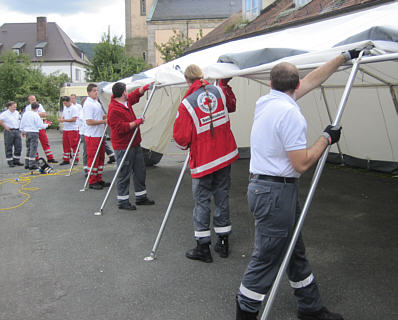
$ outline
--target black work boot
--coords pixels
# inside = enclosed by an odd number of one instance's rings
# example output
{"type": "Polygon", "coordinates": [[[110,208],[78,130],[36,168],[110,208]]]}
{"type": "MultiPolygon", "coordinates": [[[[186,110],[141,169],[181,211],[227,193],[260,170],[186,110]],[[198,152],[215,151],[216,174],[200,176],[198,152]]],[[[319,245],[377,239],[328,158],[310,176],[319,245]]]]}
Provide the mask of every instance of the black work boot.
{"type": "Polygon", "coordinates": [[[15,167],[15,165],[12,160],[10,161],[8,161],[9,168],[10,167],[15,167]]]}
{"type": "Polygon", "coordinates": [[[299,310],[297,315],[299,319],[304,320],[344,320],[342,316],[340,314],[331,312],[325,307],[324,307],[318,311],[314,312],[306,311],[301,311],[299,310]]]}
{"type": "Polygon", "coordinates": [[[223,258],[227,258],[229,254],[229,248],[228,235],[218,235],[217,238],[218,236],[217,242],[214,248],[215,251],[218,252],[219,256],[223,258]]]}
{"type": "Polygon", "coordinates": [[[204,262],[209,263],[213,262],[209,246],[209,243],[204,244],[200,244],[198,240],[197,242],[197,246],[194,248],[186,252],[186,257],[193,260],[199,260],[204,262]]]}
{"type": "Polygon", "coordinates": [[[253,313],[244,311],[240,309],[240,307],[238,302],[236,299],[236,320],[257,320],[257,318],[258,312],[253,313]]]}

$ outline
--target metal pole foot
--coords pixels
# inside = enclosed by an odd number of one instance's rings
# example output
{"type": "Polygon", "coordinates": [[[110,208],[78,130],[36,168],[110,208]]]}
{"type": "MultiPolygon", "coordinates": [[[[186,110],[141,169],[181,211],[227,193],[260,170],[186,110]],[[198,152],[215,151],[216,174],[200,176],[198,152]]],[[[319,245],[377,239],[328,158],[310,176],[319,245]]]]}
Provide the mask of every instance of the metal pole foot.
{"type": "Polygon", "coordinates": [[[93,213],[95,214],[93,215],[97,216],[101,216],[102,214],[102,210],[99,211],[93,213]]]}
{"type": "Polygon", "coordinates": [[[144,260],[147,261],[152,261],[156,259],[155,253],[153,251],[152,253],[151,251],[150,256],[145,257],[144,260]]]}
{"type": "Polygon", "coordinates": [[[81,192],[83,192],[87,190],[84,188],[79,190],[81,192]]]}

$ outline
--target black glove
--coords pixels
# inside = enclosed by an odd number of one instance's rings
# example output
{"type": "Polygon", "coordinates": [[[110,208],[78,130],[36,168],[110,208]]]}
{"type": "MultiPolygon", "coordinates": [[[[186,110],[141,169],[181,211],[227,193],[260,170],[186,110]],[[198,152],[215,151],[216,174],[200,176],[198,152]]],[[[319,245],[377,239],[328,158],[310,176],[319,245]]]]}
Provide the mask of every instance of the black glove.
{"type": "Polygon", "coordinates": [[[339,141],[342,127],[338,126],[336,126],[328,125],[324,130],[322,135],[327,139],[329,145],[331,145],[339,141]]]}
{"type": "Polygon", "coordinates": [[[358,58],[359,55],[361,51],[360,49],[353,49],[346,51],[342,52],[343,55],[345,59],[345,63],[346,62],[350,60],[358,58]]]}

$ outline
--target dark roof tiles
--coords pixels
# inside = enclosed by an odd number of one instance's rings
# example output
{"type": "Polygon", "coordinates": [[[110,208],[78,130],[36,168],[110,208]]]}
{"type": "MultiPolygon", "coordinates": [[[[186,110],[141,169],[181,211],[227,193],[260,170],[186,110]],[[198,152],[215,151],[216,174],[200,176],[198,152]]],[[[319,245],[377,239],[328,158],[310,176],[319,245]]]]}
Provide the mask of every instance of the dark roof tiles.
{"type": "Polygon", "coordinates": [[[4,44],[1,48],[0,54],[4,53],[14,47],[19,42],[24,42],[25,44],[22,50],[23,53],[28,55],[32,61],[43,61],[47,62],[52,61],[75,61],[84,64],[88,64],[89,62],[87,58],[81,54],[82,51],[75,46],[73,42],[57,24],[53,22],[47,22],[47,44],[44,49],[46,51],[42,57],[35,57],[35,49],[44,41],[37,41],[36,31],[37,23],[5,23],[0,28],[0,42],[4,44]]]}
{"type": "Polygon", "coordinates": [[[151,11],[147,17],[147,21],[183,20],[202,19],[223,19],[228,17],[241,9],[242,0],[155,0],[152,6],[151,11]]]}
{"type": "Polygon", "coordinates": [[[292,0],[279,0],[262,10],[261,14],[255,19],[246,25],[231,31],[227,28],[228,24],[231,25],[237,21],[237,18],[232,17],[201,39],[193,44],[185,53],[189,53],[195,51],[218,44],[242,38],[270,32],[288,27],[292,25],[304,24],[316,20],[324,19],[347,12],[357,10],[363,7],[369,6],[391,1],[393,0],[343,0],[339,1],[333,0],[313,0],[303,7],[295,8],[292,0]]]}

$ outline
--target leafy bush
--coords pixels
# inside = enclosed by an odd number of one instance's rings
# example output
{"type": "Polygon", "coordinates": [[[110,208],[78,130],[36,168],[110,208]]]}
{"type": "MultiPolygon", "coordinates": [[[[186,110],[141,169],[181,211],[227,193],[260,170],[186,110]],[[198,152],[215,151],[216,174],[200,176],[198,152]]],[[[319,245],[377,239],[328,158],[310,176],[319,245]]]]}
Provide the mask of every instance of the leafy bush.
{"type": "Polygon", "coordinates": [[[88,69],[87,69],[90,80],[97,82],[104,81],[113,82],[123,78],[131,76],[150,68],[143,59],[137,59],[131,56],[128,56],[120,37],[113,36],[112,40],[109,33],[102,36],[102,41],[94,47],[94,56],[88,69]]]}
{"type": "Polygon", "coordinates": [[[38,102],[42,104],[47,111],[56,110],[59,98],[59,89],[68,79],[67,75],[54,73],[48,76],[41,72],[40,68],[32,65],[28,56],[24,55],[17,55],[11,51],[0,56],[0,85],[0,109],[6,106],[7,102],[11,100],[17,102],[18,110],[23,110],[24,106],[28,103],[28,95],[34,94],[38,102]]]}
{"type": "MultiPolygon", "coordinates": [[[[155,42],[154,44],[157,50],[159,50],[162,59],[166,62],[173,60],[181,56],[185,50],[195,42],[195,41],[183,33],[173,29],[173,34],[166,43],[159,44],[155,42]]],[[[198,35],[197,33],[196,37],[196,41],[203,37],[203,32],[201,28],[198,35]]]]}

